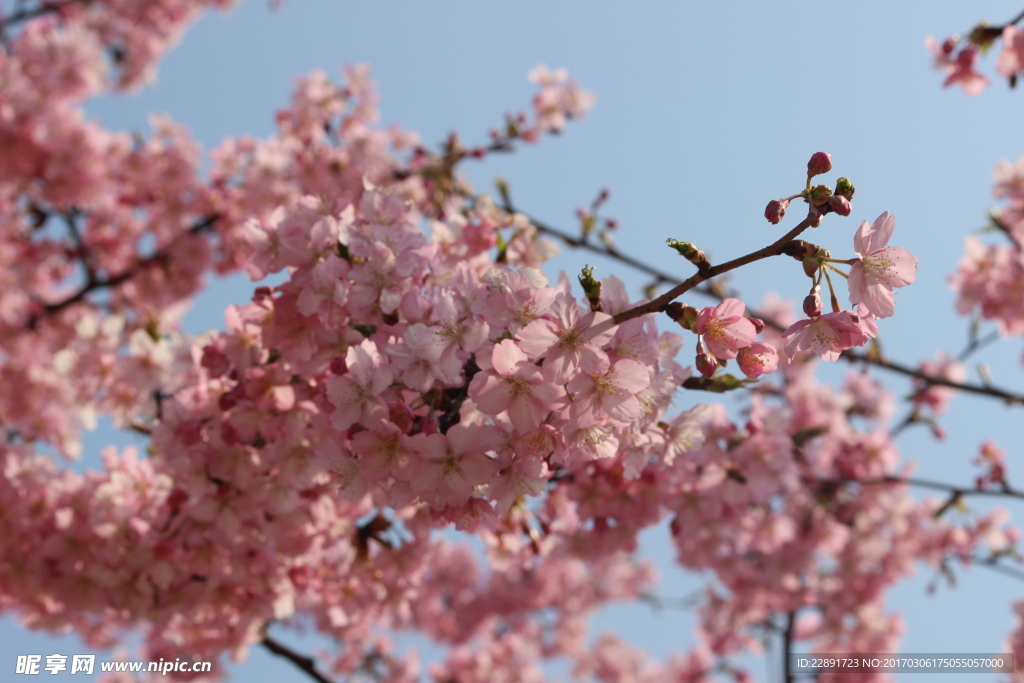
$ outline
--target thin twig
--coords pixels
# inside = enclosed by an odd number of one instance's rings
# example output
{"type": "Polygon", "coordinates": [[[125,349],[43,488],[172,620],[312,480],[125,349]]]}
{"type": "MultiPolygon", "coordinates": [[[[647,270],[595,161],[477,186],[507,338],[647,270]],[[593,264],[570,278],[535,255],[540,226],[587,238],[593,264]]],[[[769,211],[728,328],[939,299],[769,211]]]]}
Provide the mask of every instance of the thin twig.
{"type": "Polygon", "coordinates": [[[165,263],[172,251],[183,239],[194,236],[208,230],[219,220],[220,216],[215,214],[207,217],[191,226],[187,232],[180,236],[164,247],[118,274],[104,278],[92,277],[83,287],[73,294],[60,301],[43,305],[41,312],[37,313],[30,318],[28,325],[30,329],[35,329],[41,318],[57,313],[72,305],[83,301],[91,292],[103,289],[115,287],[122,284],[149,267],[165,263]]]}

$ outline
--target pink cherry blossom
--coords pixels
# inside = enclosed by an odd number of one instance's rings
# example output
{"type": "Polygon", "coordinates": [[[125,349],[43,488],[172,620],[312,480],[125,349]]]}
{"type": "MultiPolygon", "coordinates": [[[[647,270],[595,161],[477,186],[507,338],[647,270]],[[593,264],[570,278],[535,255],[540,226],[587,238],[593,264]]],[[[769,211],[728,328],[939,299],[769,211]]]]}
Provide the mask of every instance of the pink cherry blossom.
{"type": "Polygon", "coordinates": [[[853,263],[848,278],[851,303],[858,304],[878,318],[890,317],[895,313],[894,289],[911,284],[916,278],[918,260],[905,248],[888,246],[895,226],[895,216],[884,212],[871,224],[864,220],[854,237],[855,250],[860,258],[853,263]]]}
{"type": "Polygon", "coordinates": [[[727,298],[713,308],[708,306],[702,310],[697,321],[697,332],[702,335],[711,353],[719,359],[735,359],[739,349],[750,345],[756,336],[757,332],[754,322],[744,316],[745,304],[740,300],[733,298],[727,298]]]}
{"type": "Polygon", "coordinates": [[[626,359],[618,361],[605,371],[598,373],[583,372],[571,379],[567,388],[575,396],[570,410],[573,417],[585,421],[599,420],[604,417],[621,424],[628,424],[638,419],[642,411],[641,405],[635,395],[650,385],[650,377],[646,368],[638,362],[626,359]]]}
{"type": "Polygon", "coordinates": [[[551,319],[543,318],[533,321],[518,333],[519,345],[532,358],[544,358],[544,370],[555,384],[564,384],[578,371],[596,373],[602,372],[609,367],[608,355],[601,349],[611,338],[614,333],[611,316],[600,312],[590,312],[581,316],[578,304],[572,298],[562,294],[556,298],[551,308],[551,319]]]}
{"type": "Polygon", "coordinates": [[[343,376],[333,376],[328,379],[326,385],[328,399],[334,407],[331,419],[333,426],[340,430],[346,429],[358,421],[372,424],[373,420],[387,418],[387,404],[380,394],[391,384],[393,376],[387,365],[386,357],[380,354],[375,345],[367,339],[357,346],[349,347],[345,358],[347,371],[343,376]]]}
{"type": "Polygon", "coordinates": [[[996,61],[996,68],[1000,75],[1009,78],[1024,70],[1024,33],[1009,23],[1003,30],[1002,37],[1003,49],[996,61]]]}
{"type": "Polygon", "coordinates": [[[459,424],[453,426],[446,434],[417,435],[409,440],[410,447],[418,453],[419,457],[413,464],[412,487],[432,505],[439,506],[464,504],[472,496],[474,487],[489,483],[495,472],[494,462],[484,452],[493,447],[493,428],[476,425],[467,426],[459,424]]]}
{"type": "Polygon", "coordinates": [[[863,329],[858,316],[848,311],[843,311],[821,315],[817,318],[797,321],[786,330],[782,337],[789,337],[785,347],[787,355],[792,359],[801,351],[809,351],[828,361],[836,361],[842,351],[865,344],[869,338],[863,329]]]}
{"type": "Polygon", "coordinates": [[[765,374],[769,374],[775,371],[778,365],[778,354],[775,348],[763,342],[755,342],[749,346],[740,349],[738,353],[738,363],[742,372],[751,379],[756,379],[765,374]]]}
{"type": "Polygon", "coordinates": [[[564,389],[556,384],[546,380],[540,368],[528,359],[526,354],[513,340],[505,340],[493,346],[491,358],[494,374],[482,370],[474,377],[469,389],[469,395],[476,403],[480,411],[488,415],[496,415],[507,411],[514,427],[523,432],[530,431],[542,422],[550,411],[561,408],[567,399],[564,389]]]}

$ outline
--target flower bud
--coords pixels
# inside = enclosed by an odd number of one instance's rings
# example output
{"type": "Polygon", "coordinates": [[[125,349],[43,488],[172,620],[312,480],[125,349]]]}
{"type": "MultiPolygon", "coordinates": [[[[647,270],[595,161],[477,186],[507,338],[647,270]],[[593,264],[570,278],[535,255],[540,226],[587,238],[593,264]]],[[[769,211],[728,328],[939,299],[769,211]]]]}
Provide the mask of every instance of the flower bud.
{"type": "Polygon", "coordinates": [[[847,177],[840,177],[836,182],[836,189],[834,194],[844,197],[849,200],[852,200],[855,192],[855,186],[847,177]]]}
{"type": "Polygon", "coordinates": [[[691,243],[687,242],[682,242],[671,238],[667,238],[666,243],[693,264],[701,271],[707,270],[711,267],[706,255],[703,251],[691,243]]]}
{"type": "Polygon", "coordinates": [[[819,293],[821,288],[816,286],[808,296],[803,300],[803,310],[806,315],[811,318],[816,318],[822,314],[823,304],[819,293]]]}
{"type": "Polygon", "coordinates": [[[817,272],[820,265],[820,261],[814,258],[806,257],[802,262],[803,269],[806,275],[813,278],[817,272]]]}
{"type": "Polygon", "coordinates": [[[808,177],[811,177],[829,172],[832,168],[831,158],[829,154],[825,152],[818,152],[813,154],[808,163],[808,177]]]}
{"type": "Polygon", "coordinates": [[[764,214],[767,220],[773,224],[777,224],[782,220],[789,205],[789,200],[772,200],[767,206],[764,214]]]}
{"type": "Polygon", "coordinates": [[[601,311],[601,283],[595,280],[593,276],[593,268],[588,265],[583,268],[581,275],[578,278],[590,305],[592,311],[601,311]]]}
{"type": "Polygon", "coordinates": [[[759,334],[763,331],[765,327],[765,323],[761,319],[753,318],[749,318],[750,322],[754,325],[756,333],[759,334]]]}
{"type": "Polygon", "coordinates": [[[834,195],[828,199],[828,205],[832,210],[835,213],[842,216],[846,216],[850,215],[852,208],[849,200],[845,197],[838,195],[834,195]]]}
{"type": "Polygon", "coordinates": [[[832,195],[832,191],[829,186],[822,184],[814,187],[804,193],[806,197],[813,207],[819,206],[827,202],[832,195]]]}
{"type": "Polygon", "coordinates": [[[705,377],[710,378],[714,375],[717,369],[718,362],[715,357],[703,350],[703,346],[701,346],[696,358],[695,362],[697,370],[705,377]]]}
{"type": "Polygon", "coordinates": [[[812,205],[809,209],[807,219],[810,226],[815,228],[820,226],[822,222],[823,218],[823,214],[817,209],[812,205]]]}
{"type": "Polygon", "coordinates": [[[696,329],[696,322],[699,316],[699,312],[695,307],[679,302],[672,302],[665,309],[666,314],[673,320],[679,323],[683,328],[693,331],[696,329]]]}
{"type": "Polygon", "coordinates": [[[803,240],[793,240],[782,247],[782,253],[801,261],[808,255],[812,253],[814,246],[803,240]]]}

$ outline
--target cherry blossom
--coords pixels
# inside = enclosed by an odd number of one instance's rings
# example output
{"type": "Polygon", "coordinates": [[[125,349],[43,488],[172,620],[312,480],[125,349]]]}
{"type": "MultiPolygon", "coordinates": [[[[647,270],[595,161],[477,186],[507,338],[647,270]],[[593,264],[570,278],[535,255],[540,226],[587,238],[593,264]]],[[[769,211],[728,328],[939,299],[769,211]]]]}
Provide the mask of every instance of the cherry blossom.
{"type": "Polygon", "coordinates": [[[859,317],[848,310],[821,315],[815,318],[798,321],[788,328],[783,336],[790,338],[786,343],[786,353],[792,359],[801,351],[813,352],[824,360],[832,361],[837,360],[842,351],[865,344],[869,338],[862,327],[859,317]]]}
{"type": "Polygon", "coordinates": [[[486,414],[497,415],[507,411],[514,427],[522,431],[528,431],[543,421],[547,413],[562,407],[567,399],[564,389],[546,379],[540,368],[529,360],[525,352],[512,340],[505,340],[493,346],[491,361],[494,373],[481,372],[474,377],[469,392],[479,409],[486,414]]]}
{"type": "Polygon", "coordinates": [[[854,261],[848,279],[851,303],[861,305],[863,311],[871,313],[875,318],[891,317],[895,313],[894,289],[911,284],[916,278],[918,260],[908,251],[900,247],[888,247],[895,225],[895,216],[884,212],[871,224],[864,220],[854,237],[855,250],[860,258],[854,261]]]}
{"type": "MultiPolygon", "coordinates": [[[[333,642],[320,659],[336,676],[411,683],[425,675],[448,680],[541,680],[547,661],[565,658],[578,676],[625,681],[751,679],[732,664],[778,616],[795,615],[794,638],[818,652],[895,652],[901,622],[884,608],[885,592],[922,561],[943,569],[981,553],[1010,553],[1019,535],[1002,511],[950,520],[942,500],[915,498],[897,481],[908,474],[887,425],[895,400],[871,373],[860,371],[835,388],[817,382],[809,352],[828,360],[878,334],[877,319],[894,314],[893,289],[912,282],[917,259],[888,243],[895,219],[887,214],[857,231],[850,282],[855,311],[824,313],[817,288],[795,324],[788,303],[766,298],[763,320],[745,317],[746,304],[730,296],[669,333],[653,310],[639,316],[630,288],[612,275],[581,300],[568,274],[549,280],[541,269],[558,250],[540,227],[468,189],[457,164],[488,153],[451,137],[440,154],[421,146],[414,132],[380,127],[376,90],[367,66],[346,67],[339,83],[321,71],[300,78],[268,138],[235,137],[205,154],[181,125],[160,116],[139,136],[106,130],[82,112],[88,98],[145,84],[161,56],[202,10],[230,2],[159,0],[138,5],[99,0],[50,6],[3,36],[0,141],[5,163],[0,210],[9,229],[0,237],[0,379],[18,390],[0,393],[0,603],[33,629],[77,632],[90,648],[105,648],[142,630],[141,659],[209,659],[218,667],[299,622],[333,642]],[[692,651],[658,664],[614,634],[587,634],[588,616],[610,603],[652,596],[654,568],[635,559],[642,532],[667,528],[679,564],[712,578],[697,610],[699,641],[692,651]],[[254,281],[251,300],[226,308],[223,331],[189,337],[180,328],[183,311],[210,275],[241,272],[254,281]],[[79,474],[58,459],[81,454],[83,433],[103,415],[149,440],[147,451],[104,449],[101,468],[79,474]],[[409,634],[430,638],[444,653],[427,666],[401,644],[409,634]],[[738,389],[737,410],[711,399],[695,405],[693,388],[738,389]],[[756,385],[727,375],[732,360],[756,385]],[[696,358],[679,355],[694,331],[696,358]]],[[[1020,249],[971,243],[954,282],[961,312],[979,311],[1008,334],[1024,331],[1020,249]]],[[[492,147],[539,140],[585,114],[595,99],[564,72],[537,67],[531,114],[508,116],[492,147]]],[[[1012,237],[1024,222],[1018,168],[999,168],[996,195],[1009,203],[996,215],[1012,237]]],[[[978,89],[973,53],[952,42],[937,49],[950,83],[978,89]]],[[[985,442],[976,488],[997,494],[1012,478],[1005,453],[985,442]]],[[[949,388],[917,382],[913,402],[936,413],[946,409],[949,388]]],[[[963,368],[940,353],[921,372],[960,383],[963,368]]],[[[849,211],[848,197],[834,195],[812,221],[849,211]]],[[[793,197],[770,204],[765,216],[777,224],[793,197]]],[[[818,152],[807,171],[828,173],[832,157],[818,152]]],[[[1019,628],[1009,645],[1023,649],[1019,628]]]]}
{"type": "Polygon", "coordinates": [[[715,307],[707,307],[702,310],[697,321],[697,333],[702,335],[711,353],[719,359],[735,359],[740,348],[748,346],[753,342],[757,332],[754,321],[744,316],[745,304],[740,300],[728,297],[715,307]]]}

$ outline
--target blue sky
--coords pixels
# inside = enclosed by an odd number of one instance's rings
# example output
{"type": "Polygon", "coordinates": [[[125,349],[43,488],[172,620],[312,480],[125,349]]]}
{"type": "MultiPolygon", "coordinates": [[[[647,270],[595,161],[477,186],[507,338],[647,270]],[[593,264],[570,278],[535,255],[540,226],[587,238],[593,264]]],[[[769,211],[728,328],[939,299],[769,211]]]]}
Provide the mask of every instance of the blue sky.
{"type": "MultiPolygon", "coordinates": [[[[1004,0],[969,3],[827,3],[537,2],[288,0],[276,13],[254,0],[227,15],[206,16],[165,60],[155,86],[136,94],[91,102],[89,112],[112,128],[147,130],[146,114],[167,111],[209,149],[228,135],[271,135],[274,111],[287,103],[293,77],[319,67],[339,79],[341,63],[368,62],[381,86],[383,121],[418,131],[431,146],[456,129],[467,143],[481,142],[507,111],[525,108],[534,89],[525,74],[538,63],[567,68],[599,98],[588,119],[572,123],[563,135],[465,168],[479,190],[489,187],[497,173],[509,178],[517,205],[540,219],[571,229],[575,208],[587,205],[602,186],[613,191],[604,213],[618,219],[620,248],[665,270],[689,275],[688,265],[663,244],[667,237],[696,242],[716,263],[766,245],[782,232],[761,217],[766,201],[799,191],[807,158],[818,149],[832,152],[835,175],[848,175],[858,186],[852,217],[831,217],[810,237],[840,258],[852,257],[852,236],[858,224],[887,210],[898,215],[894,244],[910,249],[921,260],[918,281],[897,296],[897,315],[881,325],[886,352],[911,365],[943,348],[956,354],[967,341],[967,320],[955,316],[946,278],[962,255],[963,237],[982,225],[991,205],[991,170],[997,159],[1024,155],[1019,126],[1024,94],[997,83],[977,99],[943,88],[924,45],[925,36],[966,32],[981,18],[998,24],[1020,12],[1020,5],[1004,0]]],[[[908,623],[904,652],[998,652],[1013,622],[1009,604],[1024,594],[1024,584],[978,568],[962,573],[958,587],[924,595],[931,572],[923,566],[917,578],[893,590],[889,603],[908,623]]],[[[909,430],[897,440],[905,459],[918,461],[920,477],[966,484],[974,477],[970,461],[982,439],[993,438],[1009,451],[1011,481],[1019,461],[1021,410],[961,395],[945,423],[950,437],[937,443],[923,429],[909,430]]],[[[618,630],[659,658],[693,644],[691,617],[683,613],[654,614],[648,607],[635,606],[603,614],[596,626],[618,630]]],[[[740,270],[731,282],[754,305],[769,288],[798,301],[806,292],[806,279],[795,262],[775,259],[740,270]]],[[[15,654],[83,652],[77,641],[22,632],[10,615],[0,621],[0,678],[7,680],[15,654]]],[[[186,318],[191,332],[222,327],[224,306],[246,301],[252,288],[245,277],[215,282],[186,318]]],[[[1008,338],[973,357],[990,364],[1001,386],[1024,388],[1021,340],[1008,338]]],[[[667,580],[660,593],[681,596],[700,584],[671,568],[672,551],[661,528],[646,535],[644,549],[659,561],[667,580]]],[[[238,681],[302,680],[297,671],[257,649],[231,675],[238,681]]],[[[597,276],[615,273],[638,295],[645,280],[621,266],[589,255],[565,253],[550,265],[549,276],[593,263],[597,276]]],[[[103,428],[89,436],[88,450],[126,439],[103,428]]],[[[763,657],[747,660],[760,680],[767,680],[763,657]]],[[[908,381],[886,378],[898,397],[909,393],[908,381]]],[[[840,378],[845,365],[822,376],[840,378]]],[[[297,642],[308,650],[328,643],[297,642]]]]}

